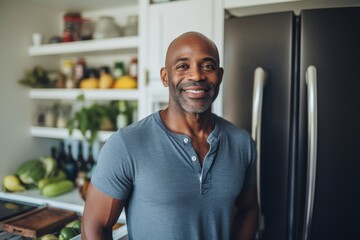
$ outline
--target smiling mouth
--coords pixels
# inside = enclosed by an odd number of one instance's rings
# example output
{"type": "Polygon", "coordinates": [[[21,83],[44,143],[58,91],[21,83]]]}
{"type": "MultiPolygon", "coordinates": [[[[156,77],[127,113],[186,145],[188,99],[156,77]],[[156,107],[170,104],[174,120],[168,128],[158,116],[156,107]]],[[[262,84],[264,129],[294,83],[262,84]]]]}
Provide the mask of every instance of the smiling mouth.
{"type": "Polygon", "coordinates": [[[202,90],[197,90],[192,89],[188,90],[184,90],[184,92],[191,93],[204,93],[208,91],[201,89],[202,90]]]}

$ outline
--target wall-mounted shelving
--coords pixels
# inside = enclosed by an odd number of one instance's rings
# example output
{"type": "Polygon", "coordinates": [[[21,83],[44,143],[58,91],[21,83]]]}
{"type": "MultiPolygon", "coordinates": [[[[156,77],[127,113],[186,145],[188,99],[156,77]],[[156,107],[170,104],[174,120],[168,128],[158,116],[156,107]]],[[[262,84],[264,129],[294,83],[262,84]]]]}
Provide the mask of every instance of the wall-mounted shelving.
{"type": "Polygon", "coordinates": [[[139,48],[139,37],[120,37],[118,38],[114,38],[94,40],[80,41],[75,42],[61,43],[49,44],[37,46],[33,46],[29,48],[29,55],[32,56],[59,55],[73,54],[86,52],[88,53],[101,51],[124,50],[131,50],[139,48]]]}

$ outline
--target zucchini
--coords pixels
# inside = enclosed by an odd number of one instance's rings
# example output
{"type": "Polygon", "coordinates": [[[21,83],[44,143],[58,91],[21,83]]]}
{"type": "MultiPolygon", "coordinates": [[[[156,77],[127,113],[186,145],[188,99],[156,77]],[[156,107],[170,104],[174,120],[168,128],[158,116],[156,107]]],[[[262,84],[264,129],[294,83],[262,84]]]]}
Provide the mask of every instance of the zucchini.
{"type": "Polygon", "coordinates": [[[46,178],[40,179],[38,182],[38,187],[40,190],[44,188],[47,185],[54,182],[58,182],[58,181],[66,179],[66,175],[64,171],[60,170],[59,171],[56,176],[54,176],[46,178]]]}
{"type": "Polygon", "coordinates": [[[41,191],[42,195],[46,196],[47,197],[52,197],[57,196],[70,191],[74,188],[74,185],[72,181],[68,180],[60,180],[60,181],[47,184],[41,191]]]}

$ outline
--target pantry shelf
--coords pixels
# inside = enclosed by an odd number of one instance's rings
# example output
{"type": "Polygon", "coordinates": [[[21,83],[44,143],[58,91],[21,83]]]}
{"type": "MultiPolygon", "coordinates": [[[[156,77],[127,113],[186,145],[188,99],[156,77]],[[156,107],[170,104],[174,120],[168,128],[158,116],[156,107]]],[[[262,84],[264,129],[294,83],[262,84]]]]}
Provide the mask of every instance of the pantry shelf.
{"type": "MultiPolygon", "coordinates": [[[[27,191],[13,193],[3,192],[0,191],[0,198],[5,199],[38,205],[50,205],[48,206],[69,210],[74,211],[82,215],[84,208],[85,201],[81,197],[77,188],[69,192],[52,198],[46,197],[41,195],[39,189],[35,189],[31,190],[25,190],[27,191]]],[[[126,222],[125,214],[123,210],[118,221],[124,223],[126,222]]]]}
{"type": "Polygon", "coordinates": [[[75,100],[79,95],[83,94],[86,100],[139,100],[139,91],[136,89],[91,89],[87,90],[83,89],[31,89],[29,94],[31,99],[48,99],[71,100],[75,100]]]}
{"type": "Polygon", "coordinates": [[[59,55],[63,55],[75,53],[94,52],[102,51],[119,50],[132,50],[138,48],[140,43],[139,39],[136,35],[135,37],[124,37],[94,40],[80,41],[64,43],[47,44],[38,46],[34,46],[29,48],[29,55],[32,56],[59,55]]]}
{"type": "MultiPolygon", "coordinates": [[[[81,134],[80,130],[75,129],[72,134],[71,137],[67,128],[59,128],[39,127],[33,126],[30,128],[30,132],[31,136],[36,137],[48,138],[61,139],[84,139],[83,135],[81,134]]],[[[112,133],[115,133],[112,131],[99,131],[98,134],[98,139],[100,142],[104,142],[110,137],[112,133]]],[[[86,133],[90,135],[90,132],[86,133]]]]}

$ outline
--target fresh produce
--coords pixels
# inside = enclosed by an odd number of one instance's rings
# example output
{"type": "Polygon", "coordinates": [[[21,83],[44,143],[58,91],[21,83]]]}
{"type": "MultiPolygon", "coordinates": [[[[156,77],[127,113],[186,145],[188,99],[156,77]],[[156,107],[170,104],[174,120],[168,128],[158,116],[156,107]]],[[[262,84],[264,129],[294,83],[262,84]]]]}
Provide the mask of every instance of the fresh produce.
{"type": "Polygon", "coordinates": [[[40,190],[44,188],[47,185],[51,183],[58,182],[58,181],[66,179],[66,175],[64,171],[60,170],[59,170],[57,174],[57,175],[54,176],[41,179],[38,182],[38,187],[40,190]]]}
{"type": "Polygon", "coordinates": [[[55,174],[57,169],[57,164],[55,159],[50,156],[43,156],[45,157],[40,157],[40,160],[43,164],[46,172],[45,173],[45,177],[51,176],[55,174]]]}
{"type": "Polygon", "coordinates": [[[65,227],[61,229],[59,237],[59,240],[68,240],[78,235],[78,232],[73,228],[69,227],[65,227]]]}
{"type": "Polygon", "coordinates": [[[85,79],[80,82],[80,88],[83,89],[95,89],[99,87],[99,80],[93,77],[90,78],[86,79],[85,79]]]}
{"type": "Polygon", "coordinates": [[[65,227],[73,228],[74,229],[80,234],[81,232],[81,221],[79,220],[75,220],[67,224],[66,225],[65,227]]]}
{"type": "Polygon", "coordinates": [[[137,88],[137,83],[136,79],[133,78],[127,75],[125,75],[116,80],[114,84],[114,88],[119,89],[126,89],[137,88]]]}
{"type": "Polygon", "coordinates": [[[21,183],[18,177],[14,175],[6,175],[3,180],[3,184],[6,190],[13,192],[21,191],[25,190],[25,188],[21,183]]]}
{"type": "Polygon", "coordinates": [[[25,76],[23,79],[19,80],[19,83],[23,85],[33,87],[33,88],[38,87],[49,87],[51,86],[51,82],[48,76],[48,73],[42,66],[38,65],[37,65],[32,68],[33,69],[27,70],[26,69],[25,76]]]}
{"type": "Polygon", "coordinates": [[[42,240],[60,240],[53,234],[47,234],[43,236],[39,239],[42,240]]]}
{"type": "Polygon", "coordinates": [[[37,159],[32,159],[20,165],[16,171],[16,174],[20,179],[23,183],[31,185],[31,184],[35,184],[36,185],[38,181],[44,177],[46,173],[46,170],[43,163],[37,159]]]}
{"type": "Polygon", "coordinates": [[[99,88],[102,89],[107,89],[112,87],[114,81],[112,77],[108,72],[107,68],[103,68],[101,71],[101,73],[99,81],[99,88]]]}
{"type": "Polygon", "coordinates": [[[74,185],[72,181],[65,179],[67,180],[61,180],[57,182],[50,183],[46,185],[45,186],[41,191],[41,194],[48,197],[52,197],[57,196],[64,193],[68,192],[74,188],[74,185]]]}

